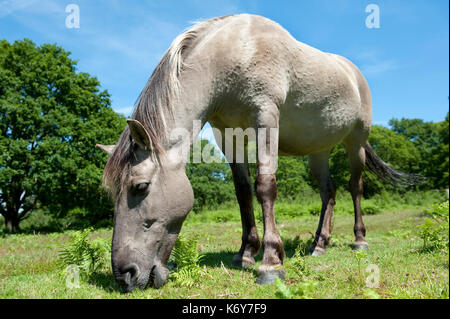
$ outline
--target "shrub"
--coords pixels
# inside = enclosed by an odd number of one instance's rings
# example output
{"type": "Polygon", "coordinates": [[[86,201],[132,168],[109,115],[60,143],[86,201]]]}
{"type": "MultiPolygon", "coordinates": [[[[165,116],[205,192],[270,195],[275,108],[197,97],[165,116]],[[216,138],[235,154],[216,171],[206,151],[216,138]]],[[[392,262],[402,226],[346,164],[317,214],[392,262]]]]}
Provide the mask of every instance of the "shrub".
{"type": "Polygon", "coordinates": [[[433,205],[431,209],[426,210],[425,213],[430,217],[426,219],[425,224],[419,225],[420,229],[420,236],[423,241],[422,251],[429,251],[446,249],[448,254],[449,242],[449,201],[446,202],[438,204],[433,205]]]}
{"type": "Polygon", "coordinates": [[[311,272],[308,264],[303,256],[305,255],[305,251],[303,251],[303,247],[299,246],[294,255],[289,261],[285,268],[289,268],[298,278],[303,279],[307,277],[310,273],[311,272]]]}
{"type": "Polygon", "coordinates": [[[312,294],[317,287],[318,283],[313,281],[309,281],[301,282],[297,284],[293,287],[289,288],[277,277],[275,284],[277,289],[275,293],[276,297],[282,299],[295,299],[293,298],[312,299],[312,294]]]}
{"type": "Polygon", "coordinates": [[[366,201],[367,202],[363,202],[361,206],[362,206],[362,213],[365,215],[373,215],[378,214],[382,212],[382,209],[376,205],[366,201]]]}
{"type": "Polygon", "coordinates": [[[309,211],[310,215],[317,216],[319,216],[321,213],[322,205],[320,204],[317,204],[313,205],[309,207],[309,211]]]}
{"type": "Polygon", "coordinates": [[[363,285],[363,277],[362,270],[361,265],[362,267],[362,261],[366,259],[367,257],[367,252],[364,250],[360,250],[357,250],[354,252],[354,256],[356,260],[358,267],[358,273],[361,285],[362,283],[363,285]]]}

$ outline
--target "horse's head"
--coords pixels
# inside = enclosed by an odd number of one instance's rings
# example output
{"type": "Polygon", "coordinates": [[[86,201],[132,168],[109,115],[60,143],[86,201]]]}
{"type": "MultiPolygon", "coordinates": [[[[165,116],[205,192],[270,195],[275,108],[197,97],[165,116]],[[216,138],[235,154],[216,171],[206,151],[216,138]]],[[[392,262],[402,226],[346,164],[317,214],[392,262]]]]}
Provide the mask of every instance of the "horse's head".
{"type": "Polygon", "coordinates": [[[169,275],[169,271],[166,265],[186,215],[192,208],[194,199],[191,185],[185,174],[185,165],[181,163],[174,163],[164,159],[156,163],[151,155],[153,146],[152,141],[146,129],[138,121],[128,120],[130,147],[129,154],[125,158],[123,154],[114,154],[117,150],[112,147],[96,145],[111,154],[106,170],[117,169],[122,170],[116,173],[115,184],[115,197],[114,228],[112,244],[112,265],[115,278],[125,291],[130,291],[137,287],[142,289],[149,285],[159,288],[165,283],[169,275]],[[108,166],[114,165],[114,157],[122,157],[122,161],[128,161],[126,167],[113,168],[108,166]]]}

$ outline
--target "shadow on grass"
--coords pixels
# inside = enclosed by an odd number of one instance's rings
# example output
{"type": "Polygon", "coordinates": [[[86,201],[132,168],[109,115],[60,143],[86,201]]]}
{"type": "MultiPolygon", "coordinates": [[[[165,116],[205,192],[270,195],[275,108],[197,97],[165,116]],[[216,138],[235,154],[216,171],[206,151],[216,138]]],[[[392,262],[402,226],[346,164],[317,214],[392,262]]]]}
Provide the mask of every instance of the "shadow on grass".
{"type": "Polygon", "coordinates": [[[121,293],[122,291],[119,286],[116,282],[112,273],[108,273],[96,272],[91,275],[88,282],[91,284],[96,286],[106,291],[111,293],[114,292],[119,292],[121,293]]]}
{"type": "Polygon", "coordinates": [[[232,263],[233,257],[235,253],[230,251],[221,251],[219,252],[212,252],[202,253],[203,257],[201,261],[200,262],[200,266],[215,267],[221,267],[222,263],[223,263],[225,267],[229,268],[233,268],[234,267],[232,263]]]}
{"type": "MultiPolygon", "coordinates": [[[[215,267],[221,267],[223,262],[224,266],[228,268],[240,269],[240,267],[234,266],[232,262],[234,255],[238,252],[224,251],[218,252],[211,252],[203,253],[203,257],[200,263],[200,266],[215,267]]],[[[296,250],[299,250],[301,256],[305,256],[309,254],[309,248],[313,242],[313,238],[302,239],[298,236],[291,238],[282,238],[283,243],[286,255],[286,258],[290,258],[294,256],[296,250]]],[[[262,247],[259,252],[255,257],[255,261],[262,261],[263,249],[262,247]]],[[[248,270],[254,272],[256,275],[256,270],[252,270],[252,267],[245,270],[248,270]]]]}
{"type": "MultiPolygon", "coordinates": [[[[219,252],[208,252],[203,254],[203,257],[200,263],[200,266],[213,267],[219,268],[223,266],[229,269],[237,269],[248,272],[255,276],[255,279],[258,275],[256,269],[252,267],[248,268],[243,268],[235,266],[232,262],[235,252],[225,251],[219,252]]],[[[255,258],[256,261],[261,259],[262,254],[260,249],[260,252],[255,258]]]]}
{"type": "Polygon", "coordinates": [[[313,242],[313,237],[311,233],[311,237],[306,239],[303,239],[299,236],[288,238],[282,238],[287,259],[293,257],[297,249],[299,252],[301,257],[305,256],[309,254],[309,250],[313,242]]]}

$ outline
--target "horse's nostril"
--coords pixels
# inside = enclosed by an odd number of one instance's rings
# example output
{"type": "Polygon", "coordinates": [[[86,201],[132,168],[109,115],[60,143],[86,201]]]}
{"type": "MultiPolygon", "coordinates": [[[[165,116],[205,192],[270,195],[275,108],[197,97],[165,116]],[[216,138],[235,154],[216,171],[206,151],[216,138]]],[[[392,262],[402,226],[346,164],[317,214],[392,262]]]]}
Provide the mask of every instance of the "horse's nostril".
{"type": "Polygon", "coordinates": [[[130,281],[131,276],[129,272],[126,272],[120,279],[121,283],[124,285],[129,286],[131,281],[131,279],[130,281]]]}
{"type": "Polygon", "coordinates": [[[133,288],[139,275],[139,269],[137,265],[135,264],[128,264],[128,265],[120,269],[120,276],[116,278],[120,285],[128,289],[133,288]]]}
{"type": "Polygon", "coordinates": [[[128,264],[123,270],[124,273],[130,273],[132,279],[138,275],[139,270],[136,264],[128,264]]]}

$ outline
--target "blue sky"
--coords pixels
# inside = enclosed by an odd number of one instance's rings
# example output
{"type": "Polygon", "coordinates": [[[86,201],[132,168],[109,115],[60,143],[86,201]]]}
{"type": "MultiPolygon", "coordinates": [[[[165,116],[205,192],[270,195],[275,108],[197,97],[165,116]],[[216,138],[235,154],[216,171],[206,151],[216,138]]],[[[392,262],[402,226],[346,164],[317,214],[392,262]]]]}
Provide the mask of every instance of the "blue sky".
{"type": "Polygon", "coordinates": [[[38,44],[47,43],[57,43],[72,52],[71,58],[78,60],[78,70],[97,76],[103,88],[108,90],[112,97],[112,107],[118,112],[129,115],[136,99],[159,60],[174,38],[196,20],[237,13],[250,13],[262,15],[275,20],[288,30],[296,39],[322,50],[342,55],[350,59],[361,69],[371,88],[373,99],[373,123],[384,125],[392,118],[421,118],[427,121],[442,121],[448,111],[449,65],[449,4],[447,0],[410,1],[394,0],[381,1],[345,0],[285,1],[192,0],[188,1],[149,1],[89,0],[83,1],[39,0],[0,0],[0,39],[11,41],[28,38],[38,44]],[[68,4],[78,4],[80,11],[80,29],[67,29],[65,22],[67,15],[65,9],[68,4]],[[380,28],[366,28],[365,21],[368,15],[365,11],[366,6],[372,3],[380,7],[380,28]]]}

